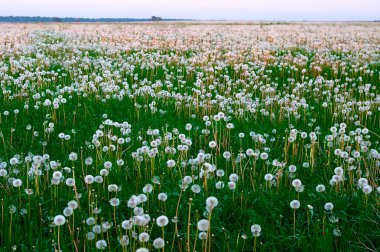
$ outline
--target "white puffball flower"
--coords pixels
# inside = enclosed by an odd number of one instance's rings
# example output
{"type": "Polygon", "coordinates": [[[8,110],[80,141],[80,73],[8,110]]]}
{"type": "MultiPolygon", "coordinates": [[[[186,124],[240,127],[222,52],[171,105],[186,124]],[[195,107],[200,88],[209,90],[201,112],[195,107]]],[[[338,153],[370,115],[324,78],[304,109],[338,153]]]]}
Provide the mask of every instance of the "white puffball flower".
{"type": "Polygon", "coordinates": [[[298,209],[300,206],[300,202],[298,200],[294,200],[290,202],[290,207],[294,209],[298,209]]]}
{"type": "Polygon", "coordinates": [[[173,160],[168,160],[167,163],[167,167],[171,168],[175,166],[176,164],[177,163],[173,160]]]}
{"type": "Polygon", "coordinates": [[[368,185],[365,185],[362,190],[363,190],[364,193],[368,195],[369,194],[372,192],[372,186],[368,185]]]}
{"type": "Polygon", "coordinates": [[[334,207],[332,203],[330,202],[329,202],[324,205],[324,209],[327,211],[331,211],[334,207]]]}
{"type": "Polygon", "coordinates": [[[69,160],[71,161],[75,161],[79,158],[78,157],[77,153],[73,152],[72,151],[69,155],[69,160]]]}
{"type": "Polygon", "coordinates": [[[251,230],[252,234],[256,237],[260,236],[261,230],[261,226],[257,224],[255,224],[251,226],[251,230]]]}
{"type": "Polygon", "coordinates": [[[149,250],[145,248],[139,248],[134,252],[149,252],[149,250]]]}
{"type": "Polygon", "coordinates": [[[153,245],[155,249],[160,249],[164,247],[165,246],[165,242],[164,239],[160,238],[158,238],[153,241],[153,245]]]}
{"type": "Polygon", "coordinates": [[[63,214],[67,217],[71,216],[73,213],[73,209],[69,207],[66,207],[63,212],[63,214]]]}
{"type": "Polygon", "coordinates": [[[302,184],[301,180],[297,179],[294,179],[292,182],[292,186],[296,188],[301,186],[302,184]]]}
{"type": "Polygon", "coordinates": [[[216,197],[212,196],[211,196],[207,198],[206,201],[206,205],[211,208],[213,208],[217,206],[218,204],[218,199],[216,197]]]}
{"type": "Polygon", "coordinates": [[[84,179],[85,183],[88,184],[92,184],[94,181],[94,177],[91,175],[86,175],[84,179]]]}
{"type": "Polygon", "coordinates": [[[150,236],[149,235],[148,233],[144,232],[143,232],[139,234],[139,241],[141,242],[145,242],[149,241],[150,236]]]}
{"type": "Polygon", "coordinates": [[[325,190],[325,186],[322,184],[320,184],[316,186],[316,191],[319,192],[324,192],[325,190]]]}
{"type": "Polygon", "coordinates": [[[113,198],[109,201],[111,206],[115,207],[119,206],[120,202],[121,201],[117,198],[113,198]]]}
{"type": "Polygon", "coordinates": [[[217,145],[218,144],[214,141],[210,141],[209,144],[210,149],[211,148],[215,148],[217,145]]]}
{"type": "Polygon", "coordinates": [[[168,218],[164,215],[160,216],[156,219],[156,224],[160,227],[166,226],[169,222],[168,218]]]}
{"type": "Polygon", "coordinates": [[[104,240],[100,240],[96,242],[96,248],[100,250],[103,250],[107,248],[107,242],[104,240]]]}
{"type": "Polygon", "coordinates": [[[167,199],[167,194],[165,193],[159,193],[158,195],[158,199],[161,201],[166,201],[167,199]]]}
{"type": "Polygon", "coordinates": [[[266,181],[270,181],[274,178],[272,174],[269,173],[265,175],[264,178],[266,181]]]}
{"type": "Polygon", "coordinates": [[[15,179],[12,181],[12,185],[15,187],[19,187],[23,184],[22,183],[21,179],[15,179]]]}
{"type": "Polygon", "coordinates": [[[207,231],[209,228],[209,221],[206,219],[201,219],[203,220],[199,220],[197,224],[197,227],[199,231],[207,231]]]}
{"type": "Polygon", "coordinates": [[[289,172],[293,173],[296,172],[297,169],[295,165],[290,165],[288,169],[289,171],[289,172]]]}
{"type": "Polygon", "coordinates": [[[61,226],[65,224],[66,223],[66,219],[65,216],[61,215],[58,215],[54,217],[54,224],[58,226],[61,226]]]}
{"type": "Polygon", "coordinates": [[[200,193],[201,189],[201,187],[199,185],[195,184],[191,186],[191,191],[192,189],[193,193],[197,193],[195,194],[200,193]]]}

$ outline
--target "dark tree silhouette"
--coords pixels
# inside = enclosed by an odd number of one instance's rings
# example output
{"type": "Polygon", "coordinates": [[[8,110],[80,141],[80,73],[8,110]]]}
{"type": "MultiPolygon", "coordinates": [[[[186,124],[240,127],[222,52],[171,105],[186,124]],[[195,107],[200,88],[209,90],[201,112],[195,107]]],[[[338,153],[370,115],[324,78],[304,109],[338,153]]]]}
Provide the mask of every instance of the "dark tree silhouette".
{"type": "Polygon", "coordinates": [[[162,18],[158,16],[152,16],[151,19],[153,21],[162,21],[162,18]]]}
{"type": "Polygon", "coordinates": [[[52,20],[52,22],[62,22],[62,19],[58,17],[53,17],[52,20]]]}

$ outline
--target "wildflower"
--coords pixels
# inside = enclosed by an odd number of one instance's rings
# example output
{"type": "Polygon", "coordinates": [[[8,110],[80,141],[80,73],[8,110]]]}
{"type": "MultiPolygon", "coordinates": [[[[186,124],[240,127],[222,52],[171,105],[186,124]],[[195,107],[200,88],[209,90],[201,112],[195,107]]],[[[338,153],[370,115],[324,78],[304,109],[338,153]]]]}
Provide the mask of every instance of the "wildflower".
{"type": "Polygon", "coordinates": [[[364,190],[362,191],[366,194],[370,194],[372,191],[372,186],[368,185],[365,185],[362,190],[364,190]]]}
{"type": "Polygon", "coordinates": [[[337,184],[338,180],[337,182],[337,179],[333,178],[332,179],[331,178],[329,182],[331,186],[335,186],[333,185],[337,184]]]}
{"type": "Polygon", "coordinates": [[[89,217],[88,219],[87,217],[86,224],[89,225],[93,225],[97,222],[96,221],[94,217],[89,217]]]}
{"type": "Polygon", "coordinates": [[[107,248],[107,242],[104,240],[98,240],[96,243],[96,248],[100,250],[103,250],[107,248]]]}
{"type": "Polygon", "coordinates": [[[209,144],[210,149],[211,148],[215,148],[217,145],[218,144],[214,141],[210,141],[209,144]]]}
{"type": "Polygon", "coordinates": [[[167,167],[169,168],[173,168],[176,164],[177,163],[173,160],[168,160],[167,163],[167,167]]]}
{"type": "Polygon", "coordinates": [[[90,241],[95,239],[95,233],[93,232],[88,232],[86,235],[87,240],[91,240],[90,241]]]}
{"type": "Polygon", "coordinates": [[[6,170],[2,168],[0,170],[0,177],[6,177],[8,173],[7,170],[6,170]]]}
{"type": "Polygon", "coordinates": [[[138,197],[141,203],[143,203],[147,201],[147,196],[144,194],[139,194],[138,197]]]}
{"type": "Polygon", "coordinates": [[[112,168],[112,163],[110,161],[106,161],[104,164],[104,168],[107,169],[107,170],[112,168]]]}
{"type": "Polygon", "coordinates": [[[228,151],[226,151],[223,153],[223,157],[226,159],[230,159],[231,155],[232,154],[228,151]]]}
{"type": "Polygon", "coordinates": [[[23,184],[22,183],[21,179],[15,179],[12,181],[12,185],[15,187],[19,187],[23,184]]]}
{"type": "Polygon", "coordinates": [[[144,232],[143,232],[139,234],[139,241],[142,242],[146,242],[148,241],[150,236],[149,235],[148,233],[144,232]]]}
{"type": "Polygon", "coordinates": [[[197,227],[199,231],[207,231],[209,228],[209,221],[205,219],[201,219],[203,220],[199,220],[197,224],[197,227]]]}
{"type": "Polygon", "coordinates": [[[296,192],[303,192],[304,190],[304,185],[300,185],[302,186],[295,187],[296,192]]]}
{"type": "Polygon", "coordinates": [[[294,200],[290,202],[290,207],[294,209],[298,209],[300,206],[300,202],[298,200],[294,200]]]}
{"type": "Polygon", "coordinates": [[[26,188],[25,191],[26,194],[28,195],[32,195],[33,193],[33,189],[26,188]]]}
{"type": "Polygon", "coordinates": [[[195,184],[193,186],[192,184],[191,191],[192,189],[193,193],[197,193],[195,194],[200,193],[201,189],[201,187],[199,185],[195,184]]]}
{"type": "Polygon", "coordinates": [[[368,180],[365,178],[360,178],[358,181],[358,183],[359,187],[363,188],[364,186],[368,184],[368,180]]]}
{"type": "Polygon", "coordinates": [[[218,199],[215,197],[211,196],[207,198],[206,201],[206,205],[211,208],[213,208],[217,206],[218,204],[218,199]]]}
{"type": "Polygon", "coordinates": [[[76,161],[78,159],[78,155],[74,152],[71,152],[69,155],[69,160],[72,161],[76,161]]]}
{"type": "Polygon", "coordinates": [[[12,165],[13,166],[18,164],[19,162],[19,160],[18,159],[14,157],[15,158],[11,158],[9,162],[11,166],[12,165]]]}
{"type": "Polygon", "coordinates": [[[187,184],[191,184],[193,180],[191,176],[185,176],[182,181],[183,181],[183,183],[187,184]]]}
{"type": "Polygon", "coordinates": [[[165,193],[159,193],[158,195],[158,199],[161,201],[166,201],[167,199],[167,194],[165,193]]]}
{"type": "Polygon", "coordinates": [[[228,186],[230,190],[235,190],[236,188],[236,183],[234,182],[228,182],[228,186]]]}
{"type": "Polygon", "coordinates": [[[103,180],[103,177],[98,175],[99,176],[95,176],[94,181],[99,184],[103,182],[104,178],[103,180]]]}
{"type": "Polygon", "coordinates": [[[290,165],[288,169],[289,171],[289,172],[293,173],[296,172],[297,169],[295,165],[290,165]]]}
{"type": "Polygon", "coordinates": [[[84,180],[86,184],[92,184],[94,181],[94,177],[92,175],[89,175],[85,176],[84,180]]]}
{"type": "Polygon", "coordinates": [[[101,169],[99,173],[101,176],[108,176],[109,174],[109,170],[105,168],[103,169],[101,169]]]}
{"type": "Polygon", "coordinates": [[[316,186],[316,191],[319,192],[324,192],[325,190],[325,186],[322,184],[320,184],[316,186]]]}
{"type": "Polygon", "coordinates": [[[332,203],[329,202],[324,205],[324,209],[327,211],[331,211],[333,208],[334,207],[332,203]]]}
{"type": "Polygon", "coordinates": [[[254,149],[247,149],[246,152],[247,156],[252,156],[256,153],[252,150],[254,149]]]}
{"type": "Polygon", "coordinates": [[[266,181],[270,181],[274,178],[272,174],[269,173],[265,175],[264,178],[266,181]]]}
{"type": "Polygon", "coordinates": [[[153,186],[150,184],[146,184],[143,188],[143,192],[146,193],[151,193],[153,190],[153,186]]]}
{"type": "Polygon", "coordinates": [[[111,192],[118,192],[119,187],[115,184],[110,184],[108,187],[108,191],[111,192]]]}
{"type": "Polygon", "coordinates": [[[192,125],[189,123],[188,123],[185,125],[185,129],[189,131],[190,130],[192,129],[192,125]]]}
{"type": "Polygon", "coordinates": [[[217,181],[215,185],[216,189],[220,189],[224,188],[224,183],[222,181],[218,181],[218,183],[217,181]]]}
{"type": "Polygon", "coordinates": [[[261,230],[261,226],[257,224],[255,224],[251,226],[251,230],[252,234],[256,237],[260,236],[261,230]]]}
{"type": "Polygon", "coordinates": [[[302,184],[302,182],[298,179],[294,179],[292,182],[292,186],[296,188],[301,186],[302,184]]]}
{"type": "Polygon", "coordinates": [[[56,171],[53,173],[53,177],[57,179],[61,179],[62,177],[62,173],[60,171],[56,171]]]}
{"type": "Polygon", "coordinates": [[[129,245],[129,237],[126,235],[121,236],[123,237],[118,238],[119,242],[120,245],[124,247],[129,245]]]}
{"type": "Polygon", "coordinates": [[[125,162],[123,162],[125,161],[120,159],[118,160],[117,161],[117,165],[119,166],[123,166],[125,162]]]}
{"type": "Polygon", "coordinates": [[[68,180],[67,178],[65,182],[67,186],[72,187],[75,185],[75,180],[72,178],[68,178],[68,180]]]}
{"type": "Polygon", "coordinates": [[[231,182],[235,182],[235,184],[238,180],[238,175],[233,173],[234,174],[230,174],[229,179],[231,182]]]}
{"type": "Polygon", "coordinates": [[[207,232],[200,232],[198,236],[199,239],[202,240],[206,240],[207,238],[207,232]]]}
{"type": "Polygon", "coordinates": [[[93,161],[92,157],[89,157],[85,159],[85,163],[86,165],[90,165],[94,162],[93,161]]]}
{"type": "Polygon", "coordinates": [[[157,226],[158,225],[160,227],[166,226],[169,222],[168,218],[164,215],[160,216],[156,219],[157,226]]]}
{"type": "Polygon", "coordinates": [[[122,228],[128,230],[126,229],[131,229],[133,226],[133,221],[129,220],[126,220],[122,222],[122,228]]]}
{"type": "Polygon", "coordinates": [[[10,206],[9,207],[9,213],[12,214],[16,212],[17,210],[16,206],[12,205],[10,206]]]}
{"type": "Polygon", "coordinates": [[[341,236],[341,232],[340,229],[336,228],[332,230],[334,231],[333,232],[334,236],[339,237],[341,236]]]}
{"type": "Polygon", "coordinates": [[[113,198],[109,201],[111,206],[115,207],[119,206],[120,202],[121,201],[117,198],[113,198]]]}
{"type": "Polygon", "coordinates": [[[164,239],[160,238],[156,238],[153,242],[153,247],[156,249],[160,249],[164,247],[165,246],[165,242],[164,239]]]}
{"type": "Polygon", "coordinates": [[[149,252],[149,250],[145,248],[139,248],[134,252],[149,252]]]}
{"type": "Polygon", "coordinates": [[[334,173],[337,175],[343,175],[344,171],[342,168],[343,167],[337,167],[334,169],[334,173]]]}
{"type": "Polygon", "coordinates": [[[260,157],[262,160],[266,160],[268,158],[268,154],[266,152],[262,152],[260,155],[260,157]]]}
{"type": "Polygon", "coordinates": [[[58,226],[64,225],[66,222],[66,218],[62,215],[58,215],[54,217],[54,224],[58,226]]]}
{"type": "Polygon", "coordinates": [[[63,212],[64,216],[68,217],[72,215],[73,213],[73,209],[69,207],[66,207],[63,212]]]}
{"type": "Polygon", "coordinates": [[[73,209],[73,210],[78,208],[78,203],[74,200],[70,200],[72,201],[69,201],[67,205],[69,205],[67,206],[73,209]]]}

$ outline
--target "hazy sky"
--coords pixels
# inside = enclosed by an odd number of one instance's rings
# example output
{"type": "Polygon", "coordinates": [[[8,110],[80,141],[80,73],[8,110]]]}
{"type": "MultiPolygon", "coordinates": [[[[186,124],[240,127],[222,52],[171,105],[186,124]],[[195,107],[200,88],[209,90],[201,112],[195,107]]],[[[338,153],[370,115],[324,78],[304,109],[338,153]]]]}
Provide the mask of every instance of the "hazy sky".
{"type": "Polygon", "coordinates": [[[329,21],[350,20],[354,21],[359,20],[380,20],[380,0],[185,0],[77,0],[0,0],[0,16],[46,16],[69,17],[117,17],[148,18],[153,15],[160,16],[164,18],[179,18],[202,19],[208,20],[213,19],[240,20],[325,20],[329,21]]]}

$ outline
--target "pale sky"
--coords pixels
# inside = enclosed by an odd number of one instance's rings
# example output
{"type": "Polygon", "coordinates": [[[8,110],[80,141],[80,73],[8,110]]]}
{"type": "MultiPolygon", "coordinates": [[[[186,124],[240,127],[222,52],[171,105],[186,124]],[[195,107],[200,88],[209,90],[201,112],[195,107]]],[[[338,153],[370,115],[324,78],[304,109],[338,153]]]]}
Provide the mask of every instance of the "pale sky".
{"type": "Polygon", "coordinates": [[[271,20],[300,21],[304,20],[313,21],[345,21],[380,20],[380,0],[187,0],[185,1],[179,0],[70,0],[0,0],[0,16],[38,16],[61,17],[82,17],[97,18],[101,17],[116,18],[149,18],[153,15],[160,16],[164,18],[180,18],[206,20],[271,20]]]}

